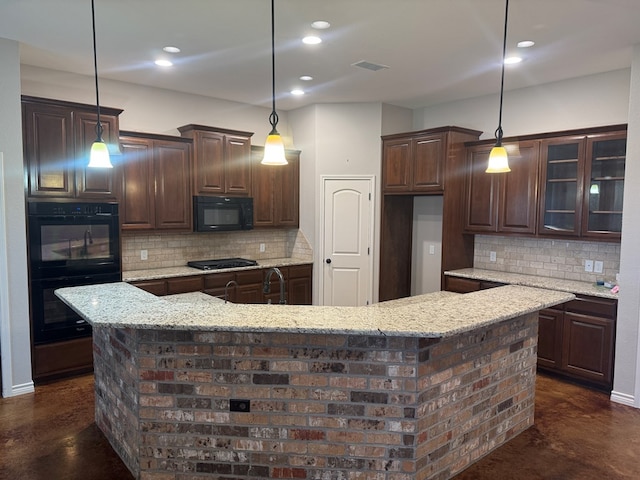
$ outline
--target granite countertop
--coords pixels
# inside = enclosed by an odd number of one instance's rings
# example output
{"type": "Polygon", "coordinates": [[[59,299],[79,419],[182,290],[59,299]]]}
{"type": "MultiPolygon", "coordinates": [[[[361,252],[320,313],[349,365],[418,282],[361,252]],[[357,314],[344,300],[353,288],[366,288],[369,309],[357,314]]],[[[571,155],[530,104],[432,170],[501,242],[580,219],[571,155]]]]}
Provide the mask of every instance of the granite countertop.
{"type": "Polygon", "coordinates": [[[256,266],[209,270],[202,270],[186,266],[171,267],[142,270],[122,271],[122,280],[126,282],[131,282],[176,277],[196,275],[200,275],[265,268],[290,266],[295,265],[309,264],[314,262],[308,260],[287,257],[285,258],[279,258],[259,260],[256,266]]]}
{"type": "Polygon", "coordinates": [[[517,285],[549,289],[573,293],[613,299],[618,299],[618,294],[612,293],[610,288],[599,286],[593,283],[531,275],[481,269],[469,268],[444,272],[445,275],[478,280],[483,280],[513,285],[517,285]]]}
{"type": "Polygon", "coordinates": [[[571,300],[575,296],[564,292],[511,285],[462,295],[449,292],[438,292],[360,307],[231,304],[213,298],[207,299],[197,292],[195,296],[157,297],[125,282],[63,288],[56,290],[55,294],[95,327],[217,331],[322,333],[427,337],[446,337],[519,316],[571,300]]]}

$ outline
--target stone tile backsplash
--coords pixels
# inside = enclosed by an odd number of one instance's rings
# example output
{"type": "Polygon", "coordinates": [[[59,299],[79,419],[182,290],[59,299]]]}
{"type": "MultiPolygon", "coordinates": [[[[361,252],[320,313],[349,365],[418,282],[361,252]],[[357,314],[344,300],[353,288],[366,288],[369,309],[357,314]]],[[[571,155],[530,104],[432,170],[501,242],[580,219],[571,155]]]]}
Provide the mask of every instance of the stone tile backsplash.
{"type": "Polygon", "coordinates": [[[184,266],[188,261],[221,258],[242,257],[257,260],[275,258],[298,258],[312,261],[312,251],[304,235],[297,229],[277,229],[257,230],[252,231],[208,233],[135,233],[125,232],[122,236],[122,263],[123,271],[129,271],[168,267],[184,266]],[[147,260],[141,260],[141,250],[147,250],[147,260]],[[265,251],[260,253],[260,244],[265,244],[265,251]]]}
{"type": "Polygon", "coordinates": [[[615,280],[620,268],[620,244],[616,243],[583,241],[508,237],[483,235],[475,235],[474,264],[475,268],[573,280],[591,282],[598,280],[615,280]],[[591,273],[585,272],[585,260],[603,261],[603,273],[591,273]],[[496,262],[490,261],[490,252],[496,252],[496,262]]]}

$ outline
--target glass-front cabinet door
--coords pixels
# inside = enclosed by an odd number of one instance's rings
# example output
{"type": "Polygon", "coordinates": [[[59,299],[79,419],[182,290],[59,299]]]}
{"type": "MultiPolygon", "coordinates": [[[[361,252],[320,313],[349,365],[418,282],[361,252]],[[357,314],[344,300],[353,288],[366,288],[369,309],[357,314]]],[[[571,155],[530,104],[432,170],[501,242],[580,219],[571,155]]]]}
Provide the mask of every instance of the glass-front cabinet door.
{"type": "Polygon", "coordinates": [[[579,236],[581,229],[584,165],[585,136],[573,136],[544,140],[541,144],[541,178],[545,179],[541,186],[538,233],[546,235],[579,236]]]}
{"type": "Polygon", "coordinates": [[[593,237],[606,236],[610,238],[620,238],[622,223],[622,215],[626,150],[626,132],[616,132],[587,138],[586,153],[587,155],[585,169],[584,204],[582,226],[582,235],[593,237]]]}

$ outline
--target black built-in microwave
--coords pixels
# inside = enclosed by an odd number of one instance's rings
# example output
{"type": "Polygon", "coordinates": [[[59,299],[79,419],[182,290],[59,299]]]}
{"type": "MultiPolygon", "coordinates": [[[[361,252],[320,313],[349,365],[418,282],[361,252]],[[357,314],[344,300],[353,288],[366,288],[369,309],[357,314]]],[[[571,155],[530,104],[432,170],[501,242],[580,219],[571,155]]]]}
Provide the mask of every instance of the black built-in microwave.
{"type": "Polygon", "coordinates": [[[249,230],[253,229],[253,198],[241,197],[201,196],[193,196],[193,208],[194,232],[212,232],[242,230],[249,230]]]}

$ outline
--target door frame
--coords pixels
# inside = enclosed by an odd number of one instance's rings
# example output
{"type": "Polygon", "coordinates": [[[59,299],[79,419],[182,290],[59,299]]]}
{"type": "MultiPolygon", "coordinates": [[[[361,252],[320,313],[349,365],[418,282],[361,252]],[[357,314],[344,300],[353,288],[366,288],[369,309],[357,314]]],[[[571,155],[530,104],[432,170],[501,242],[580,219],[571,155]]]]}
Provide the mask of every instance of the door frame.
{"type": "Polygon", "coordinates": [[[321,175],[320,180],[320,190],[321,194],[320,201],[320,215],[317,236],[318,251],[316,255],[316,263],[319,267],[317,276],[318,282],[318,305],[324,305],[324,268],[325,260],[324,256],[325,212],[326,185],[329,180],[365,180],[369,182],[370,192],[371,197],[370,202],[370,221],[369,242],[370,246],[369,259],[369,269],[370,273],[367,287],[369,291],[370,304],[376,303],[377,299],[375,295],[375,264],[374,260],[378,251],[375,244],[376,221],[376,175],[321,175]]]}

